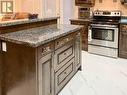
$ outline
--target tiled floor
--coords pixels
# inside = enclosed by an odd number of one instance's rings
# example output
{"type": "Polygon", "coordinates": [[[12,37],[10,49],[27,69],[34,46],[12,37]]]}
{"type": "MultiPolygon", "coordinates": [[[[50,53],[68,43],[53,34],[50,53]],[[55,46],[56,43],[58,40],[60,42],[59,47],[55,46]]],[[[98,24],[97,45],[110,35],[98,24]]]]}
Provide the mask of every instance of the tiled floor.
{"type": "Polygon", "coordinates": [[[78,72],[66,86],[59,94],[60,95],[127,95],[127,60],[125,59],[119,59],[121,58],[115,59],[106,57],[90,54],[86,52],[82,52],[82,58],[83,70],[78,72]]]}

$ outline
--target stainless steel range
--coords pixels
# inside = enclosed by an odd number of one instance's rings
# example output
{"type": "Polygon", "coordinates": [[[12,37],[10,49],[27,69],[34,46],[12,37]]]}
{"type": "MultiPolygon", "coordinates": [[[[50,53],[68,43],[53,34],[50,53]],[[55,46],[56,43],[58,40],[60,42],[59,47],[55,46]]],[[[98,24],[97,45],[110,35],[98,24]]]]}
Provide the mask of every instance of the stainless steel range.
{"type": "Polygon", "coordinates": [[[121,16],[121,12],[119,11],[94,11],[93,16],[93,20],[92,18],[89,30],[89,35],[88,48],[88,52],[97,54],[111,57],[117,57],[118,55],[118,42],[119,26],[119,21],[121,16]]]}

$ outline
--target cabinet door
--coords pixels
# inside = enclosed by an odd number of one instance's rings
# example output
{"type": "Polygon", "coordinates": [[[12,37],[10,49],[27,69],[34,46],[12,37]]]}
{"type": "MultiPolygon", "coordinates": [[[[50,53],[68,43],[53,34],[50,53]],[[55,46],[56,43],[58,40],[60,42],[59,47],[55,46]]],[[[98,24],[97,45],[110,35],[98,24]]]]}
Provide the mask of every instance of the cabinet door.
{"type": "Polygon", "coordinates": [[[89,0],[76,0],[76,3],[81,4],[79,3],[84,3],[84,4],[88,3],[89,0]]]}
{"type": "Polygon", "coordinates": [[[75,2],[77,6],[81,6],[90,7],[94,6],[95,2],[95,0],[76,0],[75,2]]]}
{"type": "Polygon", "coordinates": [[[127,30],[125,31],[121,31],[120,35],[119,48],[119,57],[126,58],[127,58],[127,30]]]}
{"type": "Polygon", "coordinates": [[[88,25],[84,26],[84,28],[82,32],[81,31],[82,38],[81,36],[82,40],[82,50],[87,51],[88,51],[88,25]]]}
{"type": "Polygon", "coordinates": [[[40,59],[38,63],[38,79],[39,91],[39,95],[51,95],[52,91],[51,87],[52,85],[52,80],[51,82],[52,78],[51,75],[52,65],[51,54],[49,54],[45,56],[40,59]]]}
{"type": "Polygon", "coordinates": [[[72,41],[66,44],[62,47],[58,49],[55,51],[54,60],[54,65],[55,73],[57,71],[71,59],[74,57],[74,41],[72,41]]]}
{"type": "Polygon", "coordinates": [[[81,41],[80,37],[81,39],[80,35],[81,36],[79,32],[76,36],[75,47],[75,60],[76,64],[75,62],[76,66],[76,71],[81,65],[81,41]]]}

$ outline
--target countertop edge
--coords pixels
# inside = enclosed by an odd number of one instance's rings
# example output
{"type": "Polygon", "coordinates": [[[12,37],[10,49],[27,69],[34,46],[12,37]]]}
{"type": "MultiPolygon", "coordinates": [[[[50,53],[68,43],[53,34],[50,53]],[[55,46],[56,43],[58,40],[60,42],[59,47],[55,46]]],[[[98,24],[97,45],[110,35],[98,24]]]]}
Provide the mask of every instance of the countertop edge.
{"type": "Polygon", "coordinates": [[[16,25],[25,24],[37,22],[42,21],[47,21],[57,19],[61,17],[50,17],[48,18],[42,18],[34,19],[28,20],[30,19],[24,20],[18,20],[20,21],[17,20],[13,22],[14,21],[10,22],[6,22],[0,23],[0,27],[4,27],[16,25]]]}
{"type": "Polygon", "coordinates": [[[47,43],[51,41],[55,40],[59,38],[67,35],[71,33],[77,32],[79,30],[83,28],[83,26],[77,25],[80,26],[76,28],[65,33],[63,33],[59,35],[57,35],[51,38],[38,42],[33,43],[29,42],[31,43],[27,42],[21,41],[7,38],[3,36],[0,35],[0,40],[2,40],[4,42],[9,41],[7,42],[12,42],[13,43],[27,46],[35,48],[47,43]]]}

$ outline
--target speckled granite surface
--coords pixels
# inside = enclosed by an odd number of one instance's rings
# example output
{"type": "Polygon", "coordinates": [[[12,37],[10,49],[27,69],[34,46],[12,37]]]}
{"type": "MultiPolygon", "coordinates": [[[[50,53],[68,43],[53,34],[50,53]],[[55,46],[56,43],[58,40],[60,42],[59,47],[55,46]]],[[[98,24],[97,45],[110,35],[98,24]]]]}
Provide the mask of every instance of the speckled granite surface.
{"type": "Polygon", "coordinates": [[[18,20],[6,21],[0,22],[0,27],[9,26],[22,24],[29,23],[42,21],[46,21],[56,19],[60,18],[58,17],[51,17],[49,18],[36,19],[30,19],[32,20],[26,19],[18,20]]]}
{"type": "Polygon", "coordinates": [[[45,26],[41,27],[33,28],[19,31],[11,33],[4,34],[0,35],[0,39],[6,41],[12,42],[14,43],[21,44],[32,47],[37,47],[45,43],[49,42],[58,38],[66,35],[70,33],[75,32],[81,28],[82,28],[82,26],[72,25],[58,25],[54,24],[54,25],[45,26]]]}

